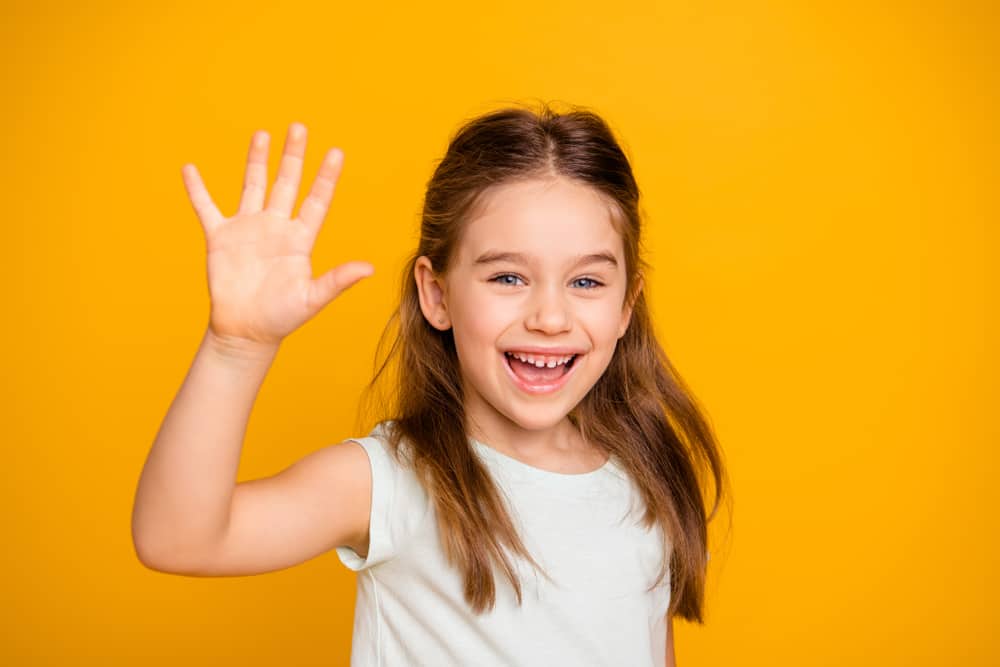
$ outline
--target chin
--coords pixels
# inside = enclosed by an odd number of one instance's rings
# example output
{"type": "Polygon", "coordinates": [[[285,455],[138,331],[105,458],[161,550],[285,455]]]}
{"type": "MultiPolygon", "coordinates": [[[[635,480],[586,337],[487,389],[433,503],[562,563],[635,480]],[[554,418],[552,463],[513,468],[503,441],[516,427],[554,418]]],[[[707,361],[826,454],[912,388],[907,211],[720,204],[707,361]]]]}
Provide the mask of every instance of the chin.
{"type": "Polygon", "coordinates": [[[528,408],[524,410],[505,414],[508,420],[521,429],[527,431],[543,431],[556,427],[566,419],[571,410],[559,411],[545,410],[528,408]]]}

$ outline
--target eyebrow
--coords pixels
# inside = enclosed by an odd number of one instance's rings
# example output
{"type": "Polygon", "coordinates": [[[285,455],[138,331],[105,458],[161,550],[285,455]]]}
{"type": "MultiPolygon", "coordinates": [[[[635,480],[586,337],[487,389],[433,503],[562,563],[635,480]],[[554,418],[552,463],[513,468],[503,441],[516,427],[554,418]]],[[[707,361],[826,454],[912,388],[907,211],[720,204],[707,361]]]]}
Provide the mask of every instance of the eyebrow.
{"type": "MultiPolygon", "coordinates": [[[[519,264],[529,264],[527,257],[521,253],[490,250],[482,254],[474,261],[474,265],[481,265],[504,262],[519,264]]],[[[612,268],[618,268],[618,262],[613,254],[607,251],[599,252],[577,256],[573,265],[574,268],[583,265],[595,263],[605,263],[610,264],[612,268]]]]}

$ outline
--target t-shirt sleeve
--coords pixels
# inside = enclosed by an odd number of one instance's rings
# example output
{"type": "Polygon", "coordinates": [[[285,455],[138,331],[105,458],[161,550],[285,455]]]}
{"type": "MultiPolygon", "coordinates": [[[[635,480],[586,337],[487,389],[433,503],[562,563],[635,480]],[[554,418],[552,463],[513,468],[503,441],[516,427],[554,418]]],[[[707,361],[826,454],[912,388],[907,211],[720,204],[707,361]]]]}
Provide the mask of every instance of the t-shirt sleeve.
{"type": "Polygon", "coordinates": [[[371,510],[369,525],[369,545],[367,557],[362,558],[350,546],[340,546],[335,548],[338,557],[345,566],[354,571],[360,571],[391,559],[399,552],[420,525],[426,513],[428,504],[427,497],[411,469],[401,464],[393,457],[379,430],[367,437],[350,439],[363,447],[369,458],[372,481],[371,510]]]}

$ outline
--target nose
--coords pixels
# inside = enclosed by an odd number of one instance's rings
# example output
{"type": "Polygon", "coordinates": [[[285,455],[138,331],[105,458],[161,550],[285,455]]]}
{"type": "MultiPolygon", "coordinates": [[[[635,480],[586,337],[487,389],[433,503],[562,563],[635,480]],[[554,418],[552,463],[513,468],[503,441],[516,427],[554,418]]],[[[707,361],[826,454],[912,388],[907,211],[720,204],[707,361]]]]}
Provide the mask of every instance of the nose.
{"type": "Polygon", "coordinates": [[[572,319],[566,297],[558,287],[537,287],[529,302],[529,309],[525,319],[525,325],[527,329],[548,334],[556,334],[568,331],[571,327],[572,319]]]}

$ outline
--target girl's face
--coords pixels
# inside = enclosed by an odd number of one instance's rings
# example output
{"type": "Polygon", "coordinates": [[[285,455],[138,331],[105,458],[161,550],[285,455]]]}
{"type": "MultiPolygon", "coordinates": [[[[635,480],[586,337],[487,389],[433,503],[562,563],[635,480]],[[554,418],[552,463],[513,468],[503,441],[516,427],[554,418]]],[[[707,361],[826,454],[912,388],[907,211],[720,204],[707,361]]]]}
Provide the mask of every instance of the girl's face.
{"type": "Polygon", "coordinates": [[[626,269],[622,238],[612,224],[608,205],[588,186],[562,178],[504,184],[490,194],[479,214],[466,224],[445,277],[434,276],[427,258],[420,258],[415,269],[424,315],[438,329],[452,328],[462,377],[467,418],[492,437],[513,437],[519,430],[538,431],[559,426],[605,371],[632,312],[626,303],[626,269]]]}

